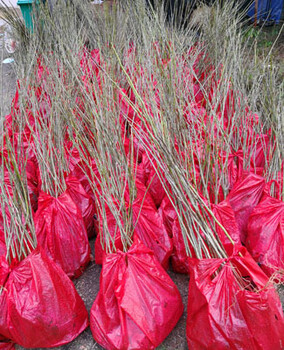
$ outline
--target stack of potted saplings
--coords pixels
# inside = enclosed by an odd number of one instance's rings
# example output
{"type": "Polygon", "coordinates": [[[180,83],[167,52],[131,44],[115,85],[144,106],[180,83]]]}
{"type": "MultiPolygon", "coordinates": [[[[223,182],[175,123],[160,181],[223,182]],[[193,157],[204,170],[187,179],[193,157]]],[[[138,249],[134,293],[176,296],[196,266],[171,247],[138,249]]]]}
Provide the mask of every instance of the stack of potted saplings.
{"type": "Polygon", "coordinates": [[[140,181],[138,173],[138,163],[139,153],[132,136],[128,134],[128,127],[124,120],[121,107],[123,103],[117,94],[116,87],[109,86],[98,92],[94,89],[84,105],[86,112],[81,114],[81,123],[75,122],[73,142],[89,167],[88,178],[95,194],[98,219],[98,234],[95,245],[95,261],[102,264],[100,283],[100,290],[91,309],[90,318],[91,331],[96,341],[107,349],[154,349],[164,340],[174,327],[182,314],[183,307],[179,291],[165,271],[161,264],[167,265],[170,254],[165,254],[163,242],[167,240],[167,232],[161,220],[157,222],[160,218],[146,187],[140,181]],[[88,134],[82,132],[87,126],[88,134]],[[93,111],[91,119],[89,111],[93,111]]]}
{"type": "Polygon", "coordinates": [[[48,251],[38,244],[36,230],[29,192],[28,180],[26,176],[26,170],[28,155],[19,135],[11,142],[8,137],[3,137],[1,157],[1,173],[4,181],[1,181],[1,235],[4,231],[4,238],[6,245],[6,251],[0,258],[1,263],[0,278],[1,282],[0,301],[1,309],[0,324],[1,344],[2,348],[13,349],[16,343],[28,348],[33,347],[47,347],[58,346],[70,342],[82,332],[88,325],[88,314],[83,302],[70,279],[56,262],[48,256],[48,251]]]}
{"type": "MultiPolygon", "coordinates": [[[[175,326],[184,311],[180,293],[166,272],[171,264],[174,271],[190,275],[186,337],[190,349],[219,348],[281,349],[284,341],[284,319],[280,301],[272,282],[283,281],[283,246],[276,243],[283,240],[283,156],[281,148],[281,123],[275,115],[278,107],[273,103],[267,121],[254,112],[261,103],[254,97],[260,90],[260,76],[252,83],[251,90],[247,91],[245,74],[240,74],[245,63],[241,55],[241,38],[236,34],[237,21],[226,24],[222,50],[214,45],[219,31],[204,32],[201,42],[196,43],[188,30],[181,32],[174,27],[168,28],[162,13],[147,12],[140,1],[113,9],[113,18],[101,16],[98,28],[93,24],[86,8],[79,8],[87,19],[81,22],[76,15],[76,6],[62,7],[65,16],[63,21],[57,21],[58,13],[47,14],[44,31],[31,37],[22,68],[23,78],[19,80],[11,112],[5,119],[1,142],[1,158],[0,295],[0,348],[12,349],[16,343],[28,348],[58,346],[71,341],[88,326],[88,313],[71,280],[80,276],[91,259],[89,239],[95,235],[95,263],[102,265],[99,292],[90,311],[90,326],[94,339],[106,349],[154,349],[165,339],[175,326]],[[121,16],[125,16],[125,23],[121,25],[121,16]]],[[[213,22],[224,15],[233,8],[229,6],[222,10],[217,6],[212,14],[213,22]]]]}
{"type": "MultiPolygon", "coordinates": [[[[246,232],[249,214],[244,215],[244,211],[252,212],[263,196],[265,181],[262,177],[254,174],[253,170],[243,172],[239,181],[235,184],[227,197],[228,201],[226,205],[222,203],[212,206],[210,200],[210,186],[196,187],[192,173],[193,166],[198,173],[198,167],[190,160],[190,154],[196,150],[192,146],[192,136],[199,126],[186,123],[182,129],[172,129],[172,125],[177,125],[159,112],[150,114],[145,108],[139,115],[143,124],[148,126],[147,133],[143,132],[133,122],[133,130],[144,146],[145,151],[158,165],[157,172],[163,173],[165,189],[171,186],[167,192],[170,202],[176,213],[176,219],[172,226],[172,233],[174,245],[174,256],[176,266],[190,273],[187,331],[187,339],[189,347],[200,349],[209,348],[213,346],[220,347],[281,348],[283,333],[283,317],[281,304],[271,281],[241,244],[241,229],[246,232]],[[261,334],[255,330],[264,325],[270,330],[261,334]],[[238,240],[234,242],[229,232],[238,240]],[[155,120],[152,115],[158,116],[155,120]],[[231,321],[238,319],[237,323],[231,321]]],[[[203,132],[198,135],[203,136],[203,142],[211,142],[210,133],[213,128],[202,123],[203,132]]],[[[199,165],[203,165],[204,152],[202,148],[193,158],[199,165]]],[[[160,106],[163,102],[163,85],[159,85],[160,106]]],[[[143,99],[134,88],[138,104],[143,99]]],[[[152,99],[151,110],[157,108],[156,99],[152,99]]],[[[212,147],[207,146],[203,149],[212,151],[212,147]]],[[[138,86],[143,86],[139,81],[138,86]]],[[[154,76],[154,72],[148,75],[154,76]]]]}

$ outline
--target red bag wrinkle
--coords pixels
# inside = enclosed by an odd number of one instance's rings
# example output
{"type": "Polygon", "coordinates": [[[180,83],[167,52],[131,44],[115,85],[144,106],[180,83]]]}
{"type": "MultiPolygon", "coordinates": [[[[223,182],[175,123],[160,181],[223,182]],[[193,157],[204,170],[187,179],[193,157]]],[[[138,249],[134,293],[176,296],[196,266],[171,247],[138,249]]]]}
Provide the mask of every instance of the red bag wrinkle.
{"type": "Polygon", "coordinates": [[[48,256],[54,260],[64,271],[70,278],[75,278],[81,275],[90,260],[90,247],[88,242],[88,238],[85,226],[80,212],[77,206],[66,191],[57,198],[55,198],[46,193],[41,192],[39,196],[38,205],[38,209],[34,218],[36,232],[39,245],[44,249],[48,256]]]}
{"type": "Polygon", "coordinates": [[[80,210],[87,232],[89,239],[95,235],[95,231],[94,216],[96,212],[95,204],[91,197],[87,193],[84,189],[80,182],[75,177],[68,176],[66,180],[67,190],[66,190],[74,202],[80,210]]]}
{"type": "Polygon", "coordinates": [[[283,349],[284,339],[284,320],[282,308],[279,298],[272,284],[243,247],[241,251],[242,258],[237,254],[228,259],[206,259],[200,260],[190,259],[190,278],[188,300],[188,313],[186,333],[189,348],[199,350],[210,349],[222,350],[226,349],[243,350],[249,349],[254,350],[278,350],[283,349]],[[243,281],[247,281],[247,288],[241,287],[233,271],[242,276],[243,281]],[[251,288],[257,288],[256,292],[251,288]]]}
{"type": "Polygon", "coordinates": [[[245,243],[247,232],[247,226],[249,217],[254,208],[259,202],[262,196],[265,186],[265,181],[263,177],[250,173],[246,176],[245,176],[236,183],[231,191],[227,197],[227,201],[228,200],[235,214],[236,219],[240,233],[241,242],[245,243]]]}
{"type": "Polygon", "coordinates": [[[3,291],[0,295],[0,334],[20,345],[27,348],[44,347],[53,347],[62,345],[68,343],[78,336],[88,325],[88,314],[84,304],[71,281],[62,270],[62,269],[49,259],[41,249],[36,248],[31,254],[17,265],[11,268],[8,275],[6,274],[3,291]]]}
{"type": "Polygon", "coordinates": [[[141,243],[136,241],[127,253],[107,254],[104,259],[100,280],[100,291],[92,307],[90,319],[92,333],[96,341],[107,350],[137,350],[154,349],[164,340],[174,327],[182,314],[183,307],[179,291],[159,263],[152,252],[141,243]]]}
{"type": "Polygon", "coordinates": [[[250,216],[248,224],[248,233],[246,241],[247,250],[253,255],[251,256],[258,262],[265,273],[269,276],[275,274],[275,278],[284,281],[284,202],[266,195],[263,199],[254,209],[250,216]]]}

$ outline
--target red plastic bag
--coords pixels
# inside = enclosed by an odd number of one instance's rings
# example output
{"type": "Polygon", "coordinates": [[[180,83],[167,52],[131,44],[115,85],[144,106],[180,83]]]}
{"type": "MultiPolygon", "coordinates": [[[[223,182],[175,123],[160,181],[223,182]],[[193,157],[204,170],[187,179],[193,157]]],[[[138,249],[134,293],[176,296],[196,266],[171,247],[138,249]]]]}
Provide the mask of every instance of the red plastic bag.
{"type": "MultiPolygon", "coordinates": [[[[138,162],[139,166],[138,168],[140,168],[143,166],[140,166],[144,152],[144,147],[139,139],[137,139],[134,135],[132,140],[125,136],[123,136],[124,140],[124,146],[125,154],[129,157],[132,151],[133,153],[133,159],[138,162]]],[[[125,133],[125,131],[122,132],[125,133]]],[[[140,170],[141,172],[143,171],[141,170],[140,170]]]]}
{"type": "Polygon", "coordinates": [[[86,229],[80,211],[69,194],[66,191],[57,198],[53,197],[41,191],[38,201],[38,209],[34,218],[36,232],[39,245],[44,249],[48,256],[58,264],[70,278],[75,278],[81,275],[86,266],[90,260],[90,249],[86,229]]]}
{"type": "MultiPolygon", "coordinates": [[[[236,245],[241,246],[240,235],[239,229],[236,220],[234,212],[230,204],[227,200],[225,200],[218,204],[212,204],[212,211],[214,215],[219,222],[226,230],[229,235],[236,245]]],[[[231,252],[232,244],[230,240],[224,232],[222,228],[216,223],[215,226],[219,237],[224,247],[227,248],[227,253],[231,252]]]]}
{"type": "MultiPolygon", "coordinates": [[[[168,234],[162,218],[159,214],[155,205],[150,195],[144,185],[138,181],[136,181],[137,194],[135,199],[132,204],[133,216],[134,236],[143,242],[148,248],[152,249],[155,255],[163,267],[167,269],[170,256],[172,252],[172,241],[168,234]]],[[[115,219],[108,207],[106,205],[105,210],[107,219],[107,223],[111,236],[116,238],[114,242],[116,249],[122,249],[123,247],[119,230],[115,219]]],[[[101,265],[105,249],[101,244],[102,239],[101,234],[103,234],[103,226],[100,222],[101,230],[96,240],[95,247],[95,262],[101,265]]],[[[129,205],[129,193],[127,189],[125,192],[125,199],[126,205],[129,205]]]]}
{"type": "Polygon", "coordinates": [[[0,227],[0,259],[1,257],[6,255],[6,247],[4,233],[1,229],[0,227]]]}
{"type": "Polygon", "coordinates": [[[5,275],[2,275],[2,284],[4,287],[0,296],[0,333],[5,337],[26,348],[45,347],[53,347],[62,345],[71,341],[79,335],[88,325],[88,314],[84,304],[73,284],[61,268],[51,261],[41,249],[37,248],[26,258],[16,266],[10,268],[6,265],[5,275]]]}
{"type": "MultiPolygon", "coordinates": [[[[99,174],[96,165],[95,161],[89,156],[87,161],[86,159],[82,160],[80,153],[77,148],[74,148],[73,142],[66,141],[66,153],[68,154],[69,170],[69,176],[77,179],[81,184],[88,195],[95,201],[95,197],[94,193],[90,184],[90,179],[94,180],[95,184],[98,185],[98,182],[93,178],[97,177],[99,182],[99,174]],[[88,161],[88,164],[85,163],[88,161]]],[[[86,156],[87,159],[86,150],[81,150],[86,156]]]]}
{"type": "Polygon", "coordinates": [[[273,154],[273,152],[271,144],[271,139],[272,139],[271,135],[263,134],[258,134],[254,140],[253,141],[251,145],[249,145],[248,154],[252,153],[252,156],[250,161],[251,163],[252,168],[267,168],[269,164],[270,158],[269,160],[269,155],[273,154]]]}
{"type": "Polygon", "coordinates": [[[15,348],[15,344],[11,342],[7,341],[1,341],[1,338],[0,341],[0,350],[14,350],[15,348]]]}
{"type": "Polygon", "coordinates": [[[275,275],[284,281],[284,202],[269,196],[264,196],[263,200],[255,207],[249,219],[248,226],[248,233],[246,243],[247,250],[252,254],[252,257],[258,262],[265,273],[269,276],[275,273],[279,272],[279,276],[275,275]]]}
{"type": "Polygon", "coordinates": [[[38,173],[38,167],[34,160],[28,159],[27,162],[26,166],[25,171],[27,178],[27,186],[31,204],[31,206],[35,213],[36,209],[37,211],[38,203],[39,188],[38,173]]]}
{"type": "Polygon", "coordinates": [[[250,174],[237,182],[229,194],[227,198],[235,214],[236,219],[240,233],[241,242],[245,243],[247,232],[247,226],[249,217],[251,213],[254,208],[259,202],[263,193],[265,185],[265,181],[263,177],[250,173],[250,174]]]}
{"type": "Polygon", "coordinates": [[[268,281],[267,277],[243,247],[240,252],[242,257],[236,254],[228,259],[206,259],[202,260],[192,259],[190,263],[190,276],[188,300],[188,313],[186,333],[189,349],[202,350],[207,349],[222,350],[227,349],[242,350],[278,350],[283,349],[284,339],[284,318],[280,300],[272,284],[268,281]],[[246,285],[246,289],[239,284],[241,279],[246,285]]]}
{"type": "Polygon", "coordinates": [[[95,204],[91,197],[87,193],[79,181],[75,178],[69,176],[66,180],[67,189],[66,191],[70,196],[80,210],[87,232],[89,239],[95,235],[95,231],[94,216],[96,212],[95,204]]]}
{"type": "MultiPolygon", "coordinates": [[[[158,176],[154,167],[147,154],[145,153],[144,152],[142,159],[142,163],[145,170],[145,178],[146,182],[144,184],[148,190],[148,191],[152,198],[157,208],[159,207],[162,201],[166,194],[162,183],[158,176]]],[[[154,165],[158,169],[156,162],[153,160],[154,165]]],[[[160,170],[159,173],[163,176],[160,170]]]]}
{"type": "Polygon", "coordinates": [[[160,216],[162,217],[163,221],[164,224],[167,230],[169,237],[171,237],[173,236],[172,232],[173,230],[173,226],[174,222],[177,217],[177,215],[176,211],[173,206],[168,196],[165,196],[162,201],[160,206],[158,210],[160,216]]]}
{"type": "Polygon", "coordinates": [[[103,264],[100,280],[100,290],[91,310],[90,321],[91,330],[95,340],[107,350],[136,350],[155,349],[170,333],[183,313],[183,307],[180,293],[175,285],[156,259],[152,251],[147,248],[140,242],[135,242],[127,253],[120,252],[106,255],[103,264]]]}
{"type": "MultiPolygon", "coordinates": [[[[123,250],[123,245],[121,240],[121,236],[118,225],[117,226],[116,220],[108,206],[106,205],[104,211],[105,209],[105,213],[107,222],[108,229],[111,236],[114,240],[114,244],[115,248],[119,250],[123,250]]],[[[96,238],[95,245],[95,263],[98,264],[102,264],[106,249],[105,247],[104,240],[103,230],[104,228],[102,220],[102,218],[100,218],[100,226],[99,233],[96,238]]]]}
{"type": "Polygon", "coordinates": [[[171,258],[171,262],[173,270],[178,273],[188,274],[189,272],[189,261],[184,242],[178,218],[176,218],[173,223],[172,232],[173,248],[173,252],[171,258]]]}
{"type": "Polygon", "coordinates": [[[161,218],[153,201],[145,186],[137,181],[136,180],[137,190],[137,196],[132,206],[133,212],[133,222],[135,229],[135,234],[148,248],[152,249],[155,255],[163,267],[166,269],[168,268],[169,259],[172,253],[173,246],[172,241],[168,234],[162,218],[161,218]]]}

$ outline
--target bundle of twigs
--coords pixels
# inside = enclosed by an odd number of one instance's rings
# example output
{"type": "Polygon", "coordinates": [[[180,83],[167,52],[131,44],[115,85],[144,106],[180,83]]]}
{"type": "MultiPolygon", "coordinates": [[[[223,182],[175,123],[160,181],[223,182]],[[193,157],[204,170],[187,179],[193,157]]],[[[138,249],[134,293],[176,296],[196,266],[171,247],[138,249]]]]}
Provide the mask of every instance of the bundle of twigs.
{"type": "Polygon", "coordinates": [[[3,137],[1,144],[2,153],[1,156],[1,174],[2,180],[0,185],[1,191],[1,204],[2,222],[7,252],[6,257],[9,264],[13,261],[18,262],[25,258],[37,245],[37,241],[34,226],[31,205],[28,190],[26,174],[25,172],[27,159],[27,155],[23,150],[22,143],[18,142],[16,150],[8,137],[3,137]]]}

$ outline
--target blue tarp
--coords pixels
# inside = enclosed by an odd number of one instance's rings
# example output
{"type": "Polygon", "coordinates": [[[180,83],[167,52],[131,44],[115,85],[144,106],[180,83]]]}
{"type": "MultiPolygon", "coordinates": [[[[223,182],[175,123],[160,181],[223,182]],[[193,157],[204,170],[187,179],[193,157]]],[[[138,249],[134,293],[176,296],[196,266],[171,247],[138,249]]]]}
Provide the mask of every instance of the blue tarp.
{"type": "MultiPolygon", "coordinates": [[[[281,15],[283,7],[283,0],[258,0],[258,7],[257,20],[260,21],[274,22],[278,24],[281,18],[281,15]]],[[[254,2],[249,9],[248,14],[248,16],[252,18],[253,19],[255,15],[255,2],[254,2]]]]}

